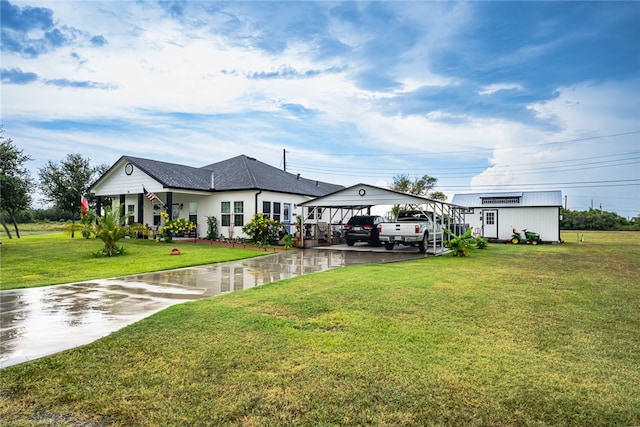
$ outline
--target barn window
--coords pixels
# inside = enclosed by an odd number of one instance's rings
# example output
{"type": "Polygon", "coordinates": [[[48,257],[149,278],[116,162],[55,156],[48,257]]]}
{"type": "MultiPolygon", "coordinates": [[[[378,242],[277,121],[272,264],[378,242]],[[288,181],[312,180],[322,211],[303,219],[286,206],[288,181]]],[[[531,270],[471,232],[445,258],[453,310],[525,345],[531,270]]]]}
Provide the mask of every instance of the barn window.
{"type": "Polygon", "coordinates": [[[520,204],[520,197],[491,197],[487,198],[482,198],[482,204],[485,205],[489,205],[502,204],[500,205],[509,204],[520,204]]]}

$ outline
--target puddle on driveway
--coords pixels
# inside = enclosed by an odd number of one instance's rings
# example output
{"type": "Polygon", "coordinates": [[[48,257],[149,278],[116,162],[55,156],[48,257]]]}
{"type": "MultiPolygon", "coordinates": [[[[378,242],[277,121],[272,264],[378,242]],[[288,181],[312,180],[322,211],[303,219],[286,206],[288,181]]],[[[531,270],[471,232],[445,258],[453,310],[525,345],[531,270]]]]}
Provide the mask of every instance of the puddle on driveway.
{"type": "Polygon", "coordinates": [[[420,254],[356,252],[329,250],[297,250],[237,261],[153,273],[149,273],[63,285],[5,291],[0,292],[0,369],[82,345],[87,344],[172,305],[183,302],[250,288],[274,281],[350,265],[391,262],[424,257],[420,254]]]}

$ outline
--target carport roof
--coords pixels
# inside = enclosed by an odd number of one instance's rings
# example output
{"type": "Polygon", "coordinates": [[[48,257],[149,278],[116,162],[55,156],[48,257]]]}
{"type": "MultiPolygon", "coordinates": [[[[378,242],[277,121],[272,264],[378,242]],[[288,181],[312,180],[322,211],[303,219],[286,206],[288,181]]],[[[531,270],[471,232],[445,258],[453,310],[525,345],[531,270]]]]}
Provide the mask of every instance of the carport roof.
{"type": "Polygon", "coordinates": [[[395,205],[399,204],[414,205],[421,205],[431,203],[435,203],[463,208],[461,206],[453,205],[449,203],[397,191],[360,183],[308,201],[300,204],[298,206],[311,207],[336,208],[365,208],[380,205],[395,205]]]}

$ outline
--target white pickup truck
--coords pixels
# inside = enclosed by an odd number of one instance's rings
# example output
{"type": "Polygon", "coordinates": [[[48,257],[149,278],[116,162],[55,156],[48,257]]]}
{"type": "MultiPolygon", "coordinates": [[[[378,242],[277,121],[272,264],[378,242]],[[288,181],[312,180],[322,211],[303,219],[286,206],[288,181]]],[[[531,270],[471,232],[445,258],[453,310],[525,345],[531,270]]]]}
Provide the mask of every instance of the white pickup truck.
{"type": "Polygon", "coordinates": [[[397,222],[384,222],[378,225],[379,239],[387,250],[392,250],[395,244],[404,245],[418,246],[420,252],[425,253],[428,244],[437,241],[441,241],[443,237],[443,233],[441,225],[434,219],[435,215],[431,212],[427,212],[416,210],[412,211],[400,211],[397,218],[397,222]]]}

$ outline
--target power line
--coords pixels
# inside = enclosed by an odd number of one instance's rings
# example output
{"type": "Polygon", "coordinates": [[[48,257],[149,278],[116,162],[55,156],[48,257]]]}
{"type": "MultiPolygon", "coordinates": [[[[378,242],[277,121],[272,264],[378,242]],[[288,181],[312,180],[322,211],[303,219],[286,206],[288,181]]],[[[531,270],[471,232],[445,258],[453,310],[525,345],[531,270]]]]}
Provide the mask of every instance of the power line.
{"type": "MultiPolygon", "coordinates": [[[[543,172],[550,173],[555,173],[591,169],[597,169],[630,165],[639,163],[640,156],[622,159],[608,160],[604,161],[576,163],[563,161],[566,164],[555,166],[542,166],[531,163],[520,165],[506,165],[496,170],[488,171],[486,166],[482,166],[474,168],[458,168],[446,169],[460,172],[437,172],[439,169],[430,169],[430,173],[442,177],[467,177],[470,175],[484,172],[489,176],[506,176],[515,173],[522,175],[538,174],[543,172]],[[531,167],[521,167],[523,166],[533,166],[531,167]]],[[[381,168],[357,168],[351,167],[347,170],[342,166],[330,167],[332,166],[302,166],[293,162],[293,169],[303,172],[319,173],[344,176],[361,176],[363,175],[385,177],[397,173],[397,170],[393,170],[381,168]]],[[[423,174],[425,169],[421,169],[418,173],[423,174]]],[[[413,171],[405,169],[405,173],[413,171]]],[[[545,164],[554,162],[544,162],[545,164]]]]}
{"type": "MultiPolygon", "coordinates": [[[[440,155],[455,154],[470,153],[492,151],[497,148],[505,148],[499,146],[498,147],[484,148],[480,148],[469,150],[462,150],[442,152],[432,152],[416,151],[409,153],[365,153],[361,152],[353,153],[324,153],[329,156],[347,156],[370,157],[399,156],[410,156],[433,155],[435,154],[440,155]]],[[[640,134],[640,130],[636,130],[634,131],[588,137],[578,138],[569,140],[546,142],[547,143],[527,144],[519,145],[515,148],[548,146],[554,146],[601,139],[638,134],[640,134]]],[[[290,153],[298,153],[293,151],[290,153]]]]}
{"type": "MultiPolygon", "coordinates": [[[[615,180],[593,181],[569,182],[556,182],[534,183],[499,184],[482,184],[474,185],[474,187],[483,188],[505,188],[542,187],[560,186],[564,188],[587,188],[610,187],[640,186],[640,179],[632,179],[630,180],[615,180]]],[[[465,188],[469,187],[448,186],[444,186],[442,188],[452,191],[456,189],[465,188]]]]}

